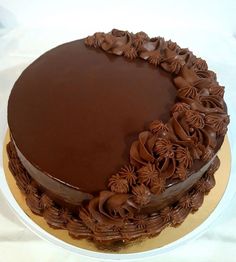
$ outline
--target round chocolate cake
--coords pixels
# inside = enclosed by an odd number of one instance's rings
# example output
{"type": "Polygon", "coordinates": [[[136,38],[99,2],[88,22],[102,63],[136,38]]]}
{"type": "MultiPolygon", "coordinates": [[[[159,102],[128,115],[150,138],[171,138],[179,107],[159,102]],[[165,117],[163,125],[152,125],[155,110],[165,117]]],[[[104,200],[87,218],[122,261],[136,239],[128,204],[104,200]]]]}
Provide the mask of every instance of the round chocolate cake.
{"type": "Polygon", "coordinates": [[[223,142],[229,120],[226,106],[223,99],[224,89],[217,81],[215,73],[209,70],[205,61],[197,57],[190,51],[160,37],[149,38],[143,31],[135,34],[114,29],[109,33],[97,33],[84,39],[64,44],[45,53],[30,65],[17,80],[10,95],[8,106],[8,120],[11,138],[7,148],[9,159],[9,166],[19,188],[25,195],[27,204],[33,212],[44,217],[51,227],[67,229],[71,236],[77,238],[87,238],[97,242],[110,245],[120,241],[127,242],[135,239],[158,235],[167,225],[176,226],[183,222],[189,213],[197,210],[203,202],[204,196],[215,184],[214,173],[220,165],[216,154],[223,142]]]}

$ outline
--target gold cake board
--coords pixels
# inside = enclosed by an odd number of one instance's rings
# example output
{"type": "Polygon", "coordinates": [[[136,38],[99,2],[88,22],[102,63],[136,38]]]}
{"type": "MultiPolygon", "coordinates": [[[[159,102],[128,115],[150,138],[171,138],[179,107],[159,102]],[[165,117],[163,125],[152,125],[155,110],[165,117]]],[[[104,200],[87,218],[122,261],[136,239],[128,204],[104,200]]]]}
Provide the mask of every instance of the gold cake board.
{"type": "MultiPolygon", "coordinates": [[[[210,191],[209,195],[205,196],[203,204],[198,211],[193,214],[189,214],[188,216],[182,224],[176,228],[170,227],[165,228],[159,235],[153,238],[149,238],[142,241],[135,242],[132,244],[128,245],[124,248],[115,252],[117,254],[124,254],[148,251],[165,246],[187,235],[204,222],[214,210],[220,201],[224,193],[228,183],[230,172],[231,159],[229,142],[226,136],[224,142],[218,154],[221,162],[220,168],[218,170],[215,174],[216,184],[214,188],[210,191]]],[[[7,182],[10,190],[18,204],[31,220],[32,220],[44,230],[50,234],[63,241],[74,246],[92,251],[99,252],[111,253],[111,251],[104,251],[98,250],[92,242],[84,239],[80,240],[74,239],[69,236],[67,231],[62,229],[54,229],[48,226],[43,217],[33,214],[32,212],[26,204],[24,195],[21,192],[16,185],[14,178],[8,167],[8,159],[6,151],[6,145],[9,141],[9,132],[8,132],[4,141],[3,158],[4,169],[7,182]]]]}

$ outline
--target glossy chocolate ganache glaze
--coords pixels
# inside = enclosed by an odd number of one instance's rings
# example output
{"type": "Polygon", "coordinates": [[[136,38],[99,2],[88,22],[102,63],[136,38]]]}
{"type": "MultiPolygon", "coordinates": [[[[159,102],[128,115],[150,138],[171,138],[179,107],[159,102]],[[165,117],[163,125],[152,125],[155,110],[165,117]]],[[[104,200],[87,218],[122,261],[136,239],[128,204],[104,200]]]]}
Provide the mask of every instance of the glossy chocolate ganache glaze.
{"type": "Polygon", "coordinates": [[[223,142],[229,120],[223,97],[225,88],[218,84],[215,73],[209,70],[205,61],[195,56],[187,49],[181,49],[174,41],[165,41],[162,37],[149,38],[143,31],[135,34],[125,31],[113,30],[109,33],[97,33],[84,39],[64,44],[49,51],[40,57],[25,70],[14,85],[9,99],[8,110],[8,118],[11,140],[8,145],[9,167],[20,189],[26,196],[26,202],[34,213],[43,215],[48,224],[56,228],[66,228],[73,237],[80,238],[84,237],[101,242],[128,241],[136,238],[157,235],[166,225],[179,225],[190,212],[197,210],[202,204],[204,196],[215,184],[213,175],[220,164],[216,154],[223,142]]]}

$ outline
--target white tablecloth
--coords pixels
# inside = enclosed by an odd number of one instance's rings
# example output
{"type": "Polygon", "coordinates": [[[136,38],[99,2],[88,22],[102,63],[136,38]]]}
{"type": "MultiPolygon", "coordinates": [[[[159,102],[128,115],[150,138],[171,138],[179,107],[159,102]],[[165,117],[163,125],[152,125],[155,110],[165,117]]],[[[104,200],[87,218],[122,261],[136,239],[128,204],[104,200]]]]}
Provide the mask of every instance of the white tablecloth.
{"type": "MultiPolygon", "coordinates": [[[[227,87],[225,97],[228,104],[231,117],[230,140],[234,158],[236,154],[233,133],[236,129],[235,119],[236,85],[236,22],[235,16],[236,10],[235,1],[198,1],[169,1],[165,3],[158,1],[89,1],[85,3],[77,1],[22,1],[0,0],[0,120],[0,144],[1,148],[6,128],[6,111],[8,95],[14,82],[25,67],[45,51],[61,43],[83,37],[98,31],[109,31],[113,28],[126,29],[136,32],[143,30],[152,36],[161,35],[176,41],[183,47],[189,47],[196,54],[207,60],[210,68],[217,72],[219,82],[227,87]]],[[[40,239],[26,228],[16,217],[9,208],[0,191],[0,262],[25,261],[86,261],[77,256],[54,246],[40,239]]],[[[236,261],[235,255],[236,233],[236,198],[234,197],[222,214],[206,233],[199,238],[169,253],[158,257],[162,261],[199,261],[236,261]]],[[[146,261],[157,261],[157,259],[150,259],[146,261]]],[[[0,168],[0,176],[2,171],[2,162],[0,168]]]]}

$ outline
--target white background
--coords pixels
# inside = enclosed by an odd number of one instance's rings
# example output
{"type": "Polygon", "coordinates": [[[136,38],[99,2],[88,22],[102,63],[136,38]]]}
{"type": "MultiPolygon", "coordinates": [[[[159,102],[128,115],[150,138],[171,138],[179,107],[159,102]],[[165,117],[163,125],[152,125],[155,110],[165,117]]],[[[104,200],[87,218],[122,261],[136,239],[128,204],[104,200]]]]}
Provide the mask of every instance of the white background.
{"type": "MultiPolygon", "coordinates": [[[[109,31],[113,28],[128,30],[133,32],[144,31],[151,36],[160,35],[173,40],[183,47],[188,47],[197,55],[207,60],[209,68],[217,72],[219,82],[227,88],[225,96],[231,117],[231,125],[229,133],[233,156],[236,156],[235,147],[235,139],[232,134],[236,129],[235,119],[236,97],[236,1],[152,1],[148,0],[138,1],[119,0],[113,1],[74,1],[70,0],[66,1],[0,0],[0,128],[0,145],[2,149],[2,140],[6,126],[6,109],[9,92],[14,82],[25,67],[45,51],[61,43],[84,37],[97,31],[109,31]]],[[[72,254],[57,248],[40,239],[23,226],[11,212],[0,192],[0,262],[15,261],[85,261],[72,254]]],[[[200,238],[170,253],[160,257],[160,261],[236,261],[235,255],[236,231],[236,199],[234,198],[214,225],[200,238]]]]}

